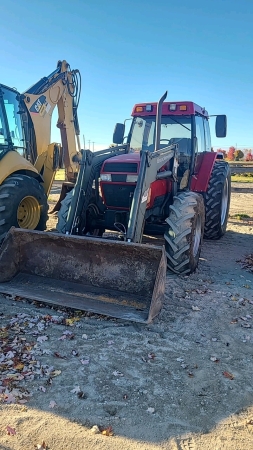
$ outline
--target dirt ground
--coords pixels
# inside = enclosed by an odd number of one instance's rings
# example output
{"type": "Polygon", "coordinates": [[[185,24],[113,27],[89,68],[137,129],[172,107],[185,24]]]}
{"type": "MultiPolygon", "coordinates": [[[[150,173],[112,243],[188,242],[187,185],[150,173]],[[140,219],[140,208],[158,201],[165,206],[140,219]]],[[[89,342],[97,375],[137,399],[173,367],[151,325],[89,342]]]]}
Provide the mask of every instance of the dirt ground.
{"type": "MultiPolygon", "coordinates": [[[[219,242],[204,241],[199,267],[196,273],[188,277],[167,276],[166,300],[161,312],[151,325],[142,325],[119,320],[55,309],[16,298],[0,297],[0,394],[0,450],[26,450],[48,446],[51,450],[107,449],[142,450],[160,449],[177,450],[248,450],[253,448],[253,274],[242,268],[238,260],[248,253],[253,253],[253,228],[252,185],[237,184],[233,188],[230,216],[245,213],[251,217],[244,220],[230,218],[226,235],[219,242]],[[97,435],[91,428],[96,425],[100,428],[97,435]]],[[[55,201],[60,187],[56,184],[49,199],[55,201]]],[[[48,226],[54,228],[54,217],[48,226]]]]}

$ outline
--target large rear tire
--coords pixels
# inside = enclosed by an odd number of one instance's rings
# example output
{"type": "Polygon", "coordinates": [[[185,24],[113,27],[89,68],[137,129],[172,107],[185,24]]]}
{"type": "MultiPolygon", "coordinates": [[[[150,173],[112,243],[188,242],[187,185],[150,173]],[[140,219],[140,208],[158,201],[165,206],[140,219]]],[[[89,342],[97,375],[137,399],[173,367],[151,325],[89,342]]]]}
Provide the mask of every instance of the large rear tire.
{"type": "Polygon", "coordinates": [[[231,176],[229,164],[224,161],[217,161],[214,166],[209,182],[207,191],[204,195],[205,207],[205,216],[206,214],[204,233],[204,238],[209,239],[219,239],[224,235],[226,231],[229,212],[231,192],[231,176]]]}
{"type": "Polygon", "coordinates": [[[203,238],[205,214],[203,197],[195,192],[183,192],[174,197],[174,201],[170,208],[170,215],[166,220],[168,227],[164,235],[165,241],[165,246],[167,257],[167,265],[169,269],[178,274],[186,274],[194,272],[198,264],[200,255],[202,242],[203,238]]]}
{"type": "Polygon", "coordinates": [[[12,226],[19,228],[22,228],[42,231],[46,229],[46,224],[48,217],[48,208],[47,197],[41,184],[34,178],[25,175],[15,174],[10,176],[4,181],[0,187],[0,242],[3,240],[6,234],[12,226]]]}
{"type": "MultiPolygon", "coordinates": [[[[73,194],[73,190],[70,190],[65,197],[61,202],[61,207],[58,213],[58,222],[56,226],[57,232],[65,234],[66,232],[66,226],[68,213],[72,199],[73,194]]],[[[90,203],[88,207],[87,214],[95,217],[99,215],[99,210],[96,204],[95,197],[96,196],[92,196],[90,200],[90,203]]],[[[104,231],[100,229],[93,229],[86,227],[86,228],[83,234],[93,236],[102,236],[104,231]]]]}

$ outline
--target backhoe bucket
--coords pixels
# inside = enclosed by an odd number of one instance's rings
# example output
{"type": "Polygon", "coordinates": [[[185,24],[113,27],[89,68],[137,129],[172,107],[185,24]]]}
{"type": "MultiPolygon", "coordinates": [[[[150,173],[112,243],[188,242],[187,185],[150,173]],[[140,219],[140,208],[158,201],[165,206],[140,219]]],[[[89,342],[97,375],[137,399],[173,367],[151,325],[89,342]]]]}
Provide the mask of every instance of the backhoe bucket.
{"type": "Polygon", "coordinates": [[[17,295],[25,298],[105,315],[137,322],[148,323],[159,313],[164,298],[166,271],[166,259],[164,247],[129,243],[102,239],[74,236],[12,228],[7,235],[0,249],[0,293],[17,295]]]}

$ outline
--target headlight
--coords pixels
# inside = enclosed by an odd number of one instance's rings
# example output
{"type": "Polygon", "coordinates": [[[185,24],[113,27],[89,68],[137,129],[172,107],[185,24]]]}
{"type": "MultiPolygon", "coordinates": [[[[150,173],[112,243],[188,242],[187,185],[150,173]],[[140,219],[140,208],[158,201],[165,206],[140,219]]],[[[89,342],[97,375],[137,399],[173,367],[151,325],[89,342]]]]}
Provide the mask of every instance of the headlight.
{"type": "Polygon", "coordinates": [[[111,181],[111,174],[102,174],[100,175],[101,181],[111,181]]]}
{"type": "Polygon", "coordinates": [[[127,175],[126,182],[136,183],[138,178],[138,175],[127,175]]]}

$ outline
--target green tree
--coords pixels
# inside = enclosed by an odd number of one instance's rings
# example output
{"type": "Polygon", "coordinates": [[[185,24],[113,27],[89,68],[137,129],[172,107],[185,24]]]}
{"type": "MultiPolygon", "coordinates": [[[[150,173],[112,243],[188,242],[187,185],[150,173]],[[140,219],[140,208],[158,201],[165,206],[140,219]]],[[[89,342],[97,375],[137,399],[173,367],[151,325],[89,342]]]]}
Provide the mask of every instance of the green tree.
{"type": "Polygon", "coordinates": [[[235,161],[238,161],[244,158],[244,153],[240,150],[236,150],[234,153],[234,157],[235,161]]]}

